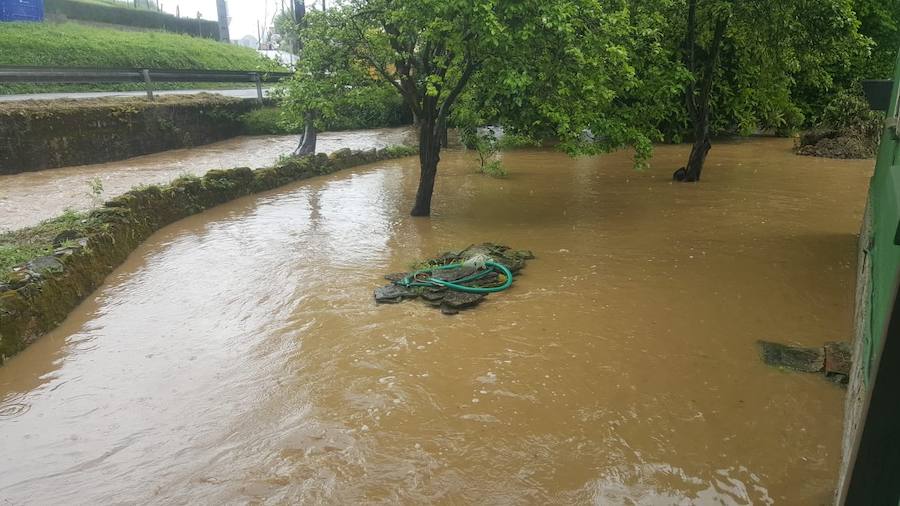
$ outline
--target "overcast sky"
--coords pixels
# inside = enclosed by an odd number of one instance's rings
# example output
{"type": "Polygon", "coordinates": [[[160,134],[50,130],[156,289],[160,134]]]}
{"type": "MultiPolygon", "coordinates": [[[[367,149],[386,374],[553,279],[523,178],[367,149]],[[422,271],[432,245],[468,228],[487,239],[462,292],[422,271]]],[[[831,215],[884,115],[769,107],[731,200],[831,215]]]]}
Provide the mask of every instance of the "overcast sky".
{"type": "MultiPolygon", "coordinates": [[[[282,0],[227,0],[228,10],[231,21],[229,28],[231,38],[236,40],[246,35],[257,36],[257,20],[263,25],[270,22],[274,14],[281,9],[282,0]]],[[[178,6],[183,17],[195,17],[198,10],[204,19],[217,20],[216,5],[216,0],[158,0],[164,11],[174,14],[178,6]]],[[[284,0],[284,5],[288,6],[289,0],[284,0]]],[[[308,0],[306,4],[311,5],[312,1],[308,0]]],[[[320,0],[317,4],[321,4],[320,0]]]]}

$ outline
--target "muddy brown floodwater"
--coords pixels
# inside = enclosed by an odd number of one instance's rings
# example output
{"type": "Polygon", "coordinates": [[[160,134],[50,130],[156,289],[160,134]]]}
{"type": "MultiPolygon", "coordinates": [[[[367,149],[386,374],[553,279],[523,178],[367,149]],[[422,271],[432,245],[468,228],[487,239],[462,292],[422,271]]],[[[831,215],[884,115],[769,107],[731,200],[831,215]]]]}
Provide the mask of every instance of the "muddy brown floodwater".
{"type": "Polygon", "coordinates": [[[448,151],[442,158],[433,218],[412,220],[407,214],[418,178],[415,158],[373,164],[236,201],[167,227],[152,237],[58,328],[0,368],[0,497],[13,504],[431,503],[478,504],[826,504],[834,488],[839,460],[843,390],[819,376],[786,373],[760,364],[754,344],[758,338],[812,345],[850,337],[855,240],[873,162],[794,157],[789,140],[759,139],[715,144],[701,185],[671,184],[670,173],[687,157],[685,147],[660,147],[648,172],[633,172],[627,153],[574,161],[550,150],[507,153],[508,180],[475,175],[472,155],[448,151]],[[406,269],[416,258],[482,241],[497,241],[537,253],[512,289],[459,316],[446,317],[418,303],[376,307],[371,296],[382,274],[406,269]]]}
{"type": "MultiPolygon", "coordinates": [[[[184,174],[202,175],[212,169],[230,168],[243,166],[257,168],[273,165],[280,156],[292,152],[298,141],[298,135],[240,137],[195,148],[175,150],[141,156],[122,161],[62,168],[0,176],[0,232],[32,225],[60,214],[66,209],[83,210],[93,206],[92,182],[99,178],[103,188],[102,201],[123,193],[138,185],[166,183],[184,174]]],[[[318,140],[318,150],[327,153],[343,148],[358,149],[379,148],[407,143],[411,140],[409,127],[320,133],[318,140]]]]}

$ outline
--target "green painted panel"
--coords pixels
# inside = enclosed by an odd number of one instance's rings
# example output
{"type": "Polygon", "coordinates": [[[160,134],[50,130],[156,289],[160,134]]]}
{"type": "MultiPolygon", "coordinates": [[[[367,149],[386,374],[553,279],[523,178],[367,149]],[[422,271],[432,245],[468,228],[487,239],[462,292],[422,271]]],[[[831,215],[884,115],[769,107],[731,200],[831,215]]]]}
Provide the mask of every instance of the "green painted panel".
{"type": "Polygon", "coordinates": [[[898,105],[898,84],[900,84],[900,59],[895,71],[891,102],[873,176],[869,196],[873,211],[872,248],[870,252],[872,271],[871,319],[865,348],[866,352],[863,363],[867,380],[871,379],[871,367],[875,351],[880,348],[886,323],[890,315],[892,304],[893,289],[900,265],[900,228],[900,156],[900,144],[897,131],[898,105]]]}

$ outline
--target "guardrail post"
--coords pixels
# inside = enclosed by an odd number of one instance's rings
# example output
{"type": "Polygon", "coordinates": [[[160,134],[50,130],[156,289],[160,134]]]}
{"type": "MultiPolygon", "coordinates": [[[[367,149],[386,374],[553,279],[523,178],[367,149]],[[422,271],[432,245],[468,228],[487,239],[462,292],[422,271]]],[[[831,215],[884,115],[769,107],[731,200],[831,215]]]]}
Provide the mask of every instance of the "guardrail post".
{"type": "Polygon", "coordinates": [[[147,97],[150,101],[154,100],[153,89],[152,82],[150,77],[150,73],[148,69],[142,69],[142,73],[146,87],[147,97]]]}
{"type": "Polygon", "coordinates": [[[257,100],[258,104],[263,104],[263,93],[261,85],[261,77],[259,73],[253,73],[253,79],[256,85],[257,93],[257,100]]]}

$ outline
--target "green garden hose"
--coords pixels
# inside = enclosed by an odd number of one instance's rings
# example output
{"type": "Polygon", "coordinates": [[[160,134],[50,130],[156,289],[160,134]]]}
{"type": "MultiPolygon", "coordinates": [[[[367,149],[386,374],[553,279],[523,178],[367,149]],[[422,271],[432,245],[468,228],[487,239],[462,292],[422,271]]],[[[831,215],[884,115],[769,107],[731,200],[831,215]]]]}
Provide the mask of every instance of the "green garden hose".
{"type": "Polygon", "coordinates": [[[513,280],[513,276],[510,270],[505,266],[495,262],[488,261],[483,264],[488,268],[452,282],[438,279],[432,277],[422,280],[415,279],[421,274],[430,273],[439,270],[448,270],[458,268],[466,265],[462,263],[450,264],[416,271],[394,283],[407,287],[443,287],[452,290],[470,293],[492,293],[502,291],[510,287],[513,280]],[[461,284],[482,278],[493,272],[496,272],[505,276],[505,282],[501,285],[490,287],[477,287],[465,286],[461,284]]]}

